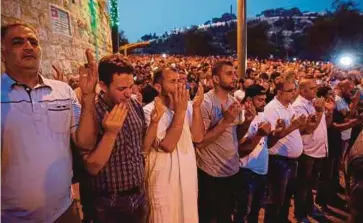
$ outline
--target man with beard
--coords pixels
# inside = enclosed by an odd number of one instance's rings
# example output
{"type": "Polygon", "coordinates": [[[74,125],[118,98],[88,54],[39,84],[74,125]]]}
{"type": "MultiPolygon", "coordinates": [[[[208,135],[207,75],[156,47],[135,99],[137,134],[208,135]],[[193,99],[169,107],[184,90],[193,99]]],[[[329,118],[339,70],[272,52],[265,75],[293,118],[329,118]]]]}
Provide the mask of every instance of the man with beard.
{"type": "Polygon", "coordinates": [[[241,141],[238,147],[240,158],[239,185],[237,192],[238,196],[237,205],[237,212],[235,222],[244,222],[253,223],[258,222],[259,211],[260,211],[264,196],[267,183],[268,159],[268,154],[267,137],[271,130],[271,125],[265,118],[263,113],[266,102],[266,90],[261,85],[252,85],[246,89],[246,96],[244,102],[252,104],[258,114],[253,120],[250,125],[247,133],[241,141]]]}
{"type": "Polygon", "coordinates": [[[155,100],[144,107],[146,123],[148,124],[148,132],[147,136],[144,140],[144,151],[146,155],[146,185],[150,207],[149,223],[198,223],[198,215],[197,200],[198,196],[196,157],[193,142],[199,142],[203,139],[204,128],[200,108],[203,98],[203,89],[200,84],[198,92],[192,103],[188,103],[189,93],[183,81],[175,70],[168,68],[164,68],[155,72],[153,84],[159,93],[159,95],[155,100]],[[153,109],[161,115],[158,123],[153,122],[153,109]]]}
{"type": "MultiPolygon", "coordinates": [[[[353,118],[355,115],[355,110],[359,102],[360,96],[359,92],[358,92],[352,97],[351,93],[354,87],[354,84],[349,80],[343,80],[338,84],[335,97],[336,109],[340,114],[345,119],[353,118]]],[[[341,132],[341,137],[342,143],[341,145],[342,153],[343,157],[348,148],[351,136],[352,128],[351,128],[341,132]]]]}
{"type": "MultiPolygon", "coordinates": [[[[201,223],[208,222],[220,222],[227,223],[232,221],[231,218],[234,206],[233,196],[236,186],[237,174],[239,170],[238,142],[237,133],[237,124],[243,123],[240,103],[229,93],[235,88],[237,79],[233,65],[231,62],[222,61],[215,64],[212,71],[212,76],[214,84],[214,89],[205,94],[201,109],[205,128],[205,134],[203,140],[197,144],[197,158],[198,172],[199,194],[199,215],[201,223]]],[[[246,125],[240,125],[238,130],[243,131],[246,125]]],[[[241,136],[245,135],[240,132],[241,136]]]]}

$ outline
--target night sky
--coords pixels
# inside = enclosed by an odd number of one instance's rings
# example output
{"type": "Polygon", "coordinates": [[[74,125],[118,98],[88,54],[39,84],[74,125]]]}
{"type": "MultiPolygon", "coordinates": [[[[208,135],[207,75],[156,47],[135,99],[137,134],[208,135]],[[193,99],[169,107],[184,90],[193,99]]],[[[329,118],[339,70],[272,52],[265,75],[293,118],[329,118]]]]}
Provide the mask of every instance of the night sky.
{"type": "MultiPolygon", "coordinates": [[[[165,32],[173,29],[193,25],[198,25],[210,20],[214,17],[219,17],[224,13],[230,11],[230,6],[232,3],[233,9],[232,13],[236,13],[237,0],[136,0],[118,0],[119,12],[120,29],[124,30],[126,36],[131,42],[139,40],[142,35],[155,32],[157,35],[161,35],[165,32]]],[[[264,10],[282,7],[287,8],[297,7],[302,11],[321,12],[331,8],[331,4],[334,0],[247,0],[247,16],[251,17],[255,16],[264,10]]],[[[357,0],[361,9],[363,4],[363,0],[357,0]]]]}

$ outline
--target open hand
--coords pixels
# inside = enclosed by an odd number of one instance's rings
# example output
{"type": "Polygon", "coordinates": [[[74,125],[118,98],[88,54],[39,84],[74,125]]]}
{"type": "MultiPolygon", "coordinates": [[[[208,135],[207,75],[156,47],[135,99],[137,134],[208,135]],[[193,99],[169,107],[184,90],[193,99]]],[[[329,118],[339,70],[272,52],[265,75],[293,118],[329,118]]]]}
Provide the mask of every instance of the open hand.
{"type": "Polygon", "coordinates": [[[80,74],[79,82],[79,86],[81,90],[84,95],[90,94],[94,94],[96,93],[95,89],[98,81],[98,74],[97,65],[93,54],[90,49],[86,49],[87,64],[85,66],[81,66],[79,70],[79,76],[80,74]]]}
{"type": "Polygon", "coordinates": [[[161,100],[159,97],[156,97],[155,100],[155,106],[152,112],[151,113],[151,122],[154,123],[158,123],[160,120],[166,109],[161,100]]]}
{"type": "Polygon", "coordinates": [[[128,106],[125,104],[117,104],[119,105],[115,105],[110,113],[107,112],[104,117],[103,120],[102,124],[105,130],[105,132],[107,132],[115,134],[119,133],[124,123],[126,117],[128,113],[128,106]]]}
{"type": "Polygon", "coordinates": [[[238,102],[235,102],[229,106],[228,109],[224,109],[222,105],[223,119],[229,123],[230,123],[234,122],[238,115],[241,113],[242,109],[242,108],[238,102]]]}
{"type": "Polygon", "coordinates": [[[198,87],[197,93],[196,94],[193,100],[193,106],[198,107],[200,107],[201,103],[202,104],[204,97],[204,90],[203,86],[201,82],[199,82],[198,87]]]}

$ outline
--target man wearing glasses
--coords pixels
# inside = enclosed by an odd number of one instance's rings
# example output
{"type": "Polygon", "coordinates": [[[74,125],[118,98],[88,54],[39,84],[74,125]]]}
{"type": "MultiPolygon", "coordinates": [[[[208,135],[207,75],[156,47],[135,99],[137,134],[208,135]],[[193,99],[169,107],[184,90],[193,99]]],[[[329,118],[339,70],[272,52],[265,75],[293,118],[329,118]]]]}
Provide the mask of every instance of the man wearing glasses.
{"type": "Polygon", "coordinates": [[[288,222],[288,215],[290,203],[290,200],[294,191],[297,171],[297,158],[302,154],[303,146],[301,135],[299,129],[305,125],[306,117],[302,116],[297,117],[291,105],[295,97],[296,86],[292,75],[288,74],[283,76],[276,86],[277,95],[265,108],[265,117],[271,124],[273,132],[268,136],[269,158],[269,168],[268,177],[270,193],[269,192],[270,198],[267,203],[265,214],[265,222],[288,222]]]}

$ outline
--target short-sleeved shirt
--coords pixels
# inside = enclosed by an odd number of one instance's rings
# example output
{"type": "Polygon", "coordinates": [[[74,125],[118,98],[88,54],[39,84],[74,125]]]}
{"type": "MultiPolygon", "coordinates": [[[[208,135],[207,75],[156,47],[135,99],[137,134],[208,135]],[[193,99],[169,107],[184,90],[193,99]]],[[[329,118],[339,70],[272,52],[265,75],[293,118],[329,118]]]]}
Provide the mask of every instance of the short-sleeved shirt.
{"type": "MultiPolygon", "coordinates": [[[[347,111],[348,112],[350,111],[349,104],[341,97],[337,95],[335,96],[336,110],[339,112],[347,111]]],[[[351,137],[352,128],[345,130],[341,132],[341,139],[344,140],[349,140],[351,137]]]]}
{"type": "MultiPolygon", "coordinates": [[[[302,135],[304,149],[303,153],[309,156],[316,158],[320,158],[327,157],[328,153],[328,144],[327,127],[324,113],[319,124],[312,134],[302,135]]],[[[298,97],[292,105],[295,111],[299,115],[303,115],[308,116],[316,113],[315,109],[312,102],[299,95],[298,97]]]]}
{"type": "MultiPolygon", "coordinates": [[[[278,141],[273,147],[269,149],[269,154],[273,155],[277,155],[284,156],[290,158],[298,158],[302,154],[303,148],[303,144],[301,135],[298,129],[293,131],[278,141]]],[[[289,126],[291,118],[294,116],[295,112],[291,104],[287,107],[281,104],[277,98],[275,97],[271,102],[266,105],[264,111],[265,117],[271,124],[271,129],[274,130],[278,119],[284,119],[286,126],[289,126]]]]}
{"type": "MultiPolygon", "coordinates": [[[[240,159],[240,167],[249,169],[255,173],[261,175],[266,175],[268,171],[268,154],[267,137],[262,137],[259,143],[250,154],[240,159]]],[[[259,124],[267,121],[264,116],[264,112],[261,112],[254,118],[250,125],[245,137],[251,138],[255,136],[257,133],[259,124]]]]}
{"type": "Polygon", "coordinates": [[[6,74],[2,74],[1,81],[1,130],[2,170],[1,200],[2,222],[53,222],[71,205],[72,159],[70,145],[70,136],[77,128],[81,110],[80,106],[72,89],[65,83],[40,77],[41,83],[31,89],[24,85],[19,84],[6,74]]]}
{"type": "MultiPolygon", "coordinates": [[[[144,178],[144,157],[142,151],[142,144],[146,128],[144,113],[141,104],[132,98],[129,103],[129,109],[123,125],[117,136],[112,152],[108,161],[98,174],[95,176],[90,176],[88,183],[92,192],[96,194],[100,194],[110,196],[117,195],[119,192],[126,191],[143,186],[144,178]]],[[[96,102],[96,115],[99,127],[97,143],[101,141],[105,131],[104,127],[102,125],[102,121],[106,112],[111,112],[113,107],[107,104],[104,98],[105,93],[101,91],[98,96],[96,102]]]]}
{"type": "MultiPolygon", "coordinates": [[[[224,132],[211,143],[204,148],[199,148],[196,150],[197,158],[197,164],[199,168],[208,174],[215,177],[227,177],[236,174],[239,170],[238,140],[236,130],[236,125],[231,124],[224,132]]],[[[215,94],[214,89],[204,95],[204,100],[202,103],[201,109],[204,125],[207,132],[218,124],[223,117],[221,103],[215,94]]],[[[228,99],[226,103],[223,107],[226,109],[237,100],[228,94],[228,99]]]]}

